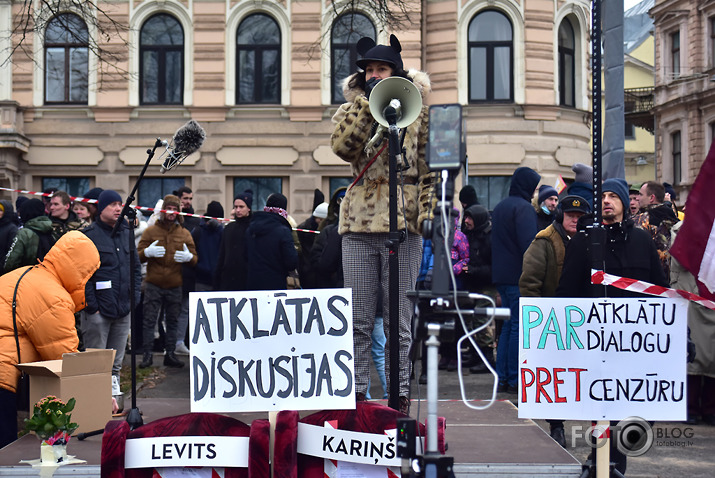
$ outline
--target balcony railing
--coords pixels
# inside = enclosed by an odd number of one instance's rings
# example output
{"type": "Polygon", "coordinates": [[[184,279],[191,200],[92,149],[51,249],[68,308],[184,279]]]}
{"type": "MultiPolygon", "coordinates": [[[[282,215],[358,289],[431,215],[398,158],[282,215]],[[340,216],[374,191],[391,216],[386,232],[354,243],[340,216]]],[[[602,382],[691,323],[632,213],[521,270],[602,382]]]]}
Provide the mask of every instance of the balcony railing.
{"type": "Polygon", "coordinates": [[[624,90],[624,111],[626,119],[636,126],[643,128],[653,134],[654,132],[654,118],[651,111],[654,105],[654,87],[645,87],[643,88],[630,88],[624,90]]]}

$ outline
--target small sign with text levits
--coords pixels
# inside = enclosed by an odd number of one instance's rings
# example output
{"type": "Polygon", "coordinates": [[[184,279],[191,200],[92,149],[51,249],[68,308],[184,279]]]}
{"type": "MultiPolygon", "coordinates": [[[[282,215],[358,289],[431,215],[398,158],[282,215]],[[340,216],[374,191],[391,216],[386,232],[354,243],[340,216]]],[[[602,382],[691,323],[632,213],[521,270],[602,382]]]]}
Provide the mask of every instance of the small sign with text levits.
{"type": "Polygon", "coordinates": [[[201,472],[208,478],[212,478],[223,473],[223,468],[248,468],[249,437],[211,436],[173,436],[171,437],[153,437],[129,439],[126,441],[125,458],[125,468],[150,468],[157,469],[162,478],[171,478],[185,467],[203,467],[201,472]]]}
{"type": "Polygon", "coordinates": [[[191,411],[216,413],[303,410],[349,409],[355,408],[352,308],[352,289],[314,289],[304,290],[229,292],[190,292],[190,356],[191,411]]]}

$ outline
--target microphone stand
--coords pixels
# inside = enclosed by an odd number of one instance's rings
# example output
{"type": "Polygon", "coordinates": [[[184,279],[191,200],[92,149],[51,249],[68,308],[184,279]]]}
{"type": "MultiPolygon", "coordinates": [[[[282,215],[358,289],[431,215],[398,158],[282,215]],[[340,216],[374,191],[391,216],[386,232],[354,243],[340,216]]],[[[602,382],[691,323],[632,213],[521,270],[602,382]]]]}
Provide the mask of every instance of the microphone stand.
{"type": "Polygon", "coordinates": [[[404,232],[397,231],[397,162],[401,154],[401,147],[399,139],[399,130],[396,125],[397,119],[397,110],[392,106],[387,106],[384,110],[383,114],[389,125],[389,225],[390,229],[388,239],[385,244],[388,249],[389,295],[390,339],[389,343],[390,351],[390,388],[388,398],[388,406],[396,410],[400,409],[399,392],[399,374],[400,370],[399,339],[399,245],[404,239],[404,232]]]}
{"type": "Polygon", "coordinates": [[[112,237],[116,236],[124,218],[127,218],[127,223],[129,227],[130,281],[130,306],[131,328],[132,337],[131,342],[131,408],[127,415],[127,422],[132,430],[143,425],[143,419],[140,411],[137,407],[136,400],[137,391],[136,368],[136,353],[138,348],[137,343],[138,337],[141,331],[136,322],[135,305],[135,282],[136,278],[135,265],[137,261],[134,228],[136,217],[136,210],[130,206],[135,200],[135,195],[148,167],[150,162],[154,156],[155,150],[164,144],[161,139],[157,138],[153,148],[147,150],[148,157],[138,178],[130,194],[128,195],[121,213],[112,231],[112,237]]]}

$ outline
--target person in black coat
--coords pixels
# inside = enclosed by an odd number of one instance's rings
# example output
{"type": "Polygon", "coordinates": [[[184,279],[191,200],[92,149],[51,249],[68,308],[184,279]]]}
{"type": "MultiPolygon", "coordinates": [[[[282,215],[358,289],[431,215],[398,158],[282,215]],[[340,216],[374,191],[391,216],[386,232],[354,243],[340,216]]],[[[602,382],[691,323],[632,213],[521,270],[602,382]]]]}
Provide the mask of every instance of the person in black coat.
{"type": "Polygon", "coordinates": [[[239,291],[248,290],[247,283],[247,271],[245,251],[245,235],[253,216],[251,211],[253,194],[250,189],[236,195],[234,200],[232,213],[235,220],[224,227],[219,249],[213,287],[214,291],[239,291]]]}
{"type": "Polygon", "coordinates": [[[112,369],[112,395],[119,395],[119,377],[131,325],[131,278],[134,282],[134,304],[139,305],[141,294],[141,266],[135,244],[130,238],[130,231],[126,222],[123,218],[116,235],[112,235],[116,222],[120,219],[122,210],[122,200],[119,194],[112,190],[105,190],[98,196],[96,220],[82,231],[97,247],[101,263],[99,268],[88,281],[85,288],[85,296],[86,306],[81,315],[81,329],[84,346],[88,348],[114,349],[116,353],[112,369]],[[132,277],[130,256],[131,252],[130,248],[134,248],[134,273],[132,277]]]}
{"type": "Polygon", "coordinates": [[[11,202],[7,200],[0,200],[0,272],[2,271],[4,264],[5,257],[7,254],[18,230],[18,221],[11,202]]]}
{"type": "MultiPolygon", "coordinates": [[[[606,235],[604,251],[604,272],[622,277],[645,281],[660,286],[669,287],[654,242],[649,233],[636,227],[627,213],[630,201],[627,183],[623,179],[612,178],[604,181],[602,188],[602,214],[606,235]]],[[[577,233],[572,239],[566,251],[562,273],[556,293],[557,297],[603,297],[616,298],[645,296],[636,292],[628,291],[609,286],[591,284],[591,265],[589,251],[590,239],[585,231],[577,233]]],[[[610,451],[612,461],[616,463],[616,468],[622,475],[626,473],[626,455],[617,448],[617,439],[612,439],[610,451]]]]}
{"type": "Polygon", "coordinates": [[[263,212],[256,212],[246,232],[246,245],[245,250],[247,261],[247,280],[252,290],[287,290],[287,274],[298,267],[298,254],[294,243],[291,226],[287,219],[287,198],[279,193],[273,193],[268,198],[263,212]]]}

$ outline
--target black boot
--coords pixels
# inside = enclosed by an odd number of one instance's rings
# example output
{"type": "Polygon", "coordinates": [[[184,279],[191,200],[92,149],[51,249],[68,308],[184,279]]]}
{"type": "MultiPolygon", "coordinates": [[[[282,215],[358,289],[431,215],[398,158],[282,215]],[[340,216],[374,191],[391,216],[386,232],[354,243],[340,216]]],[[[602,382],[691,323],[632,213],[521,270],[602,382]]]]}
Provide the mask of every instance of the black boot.
{"type": "Polygon", "coordinates": [[[167,352],[164,356],[164,366],[178,368],[184,367],[184,362],[183,362],[177,358],[174,352],[167,352]]]}
{"type": "MultiPolygon", "coordinates": [[[[481,346],[480,349],[484,355],[488,364],[495,368],[494,356],[494,352],[492,348],[487,346],[481,346]]],[[[490,372],[485,363],[479,358],[479,363],[469,368],[471,374],[479,374],[490,373],[490,372]]]]}
{"type": "Polygon", "coordinates": [[[152,352],[144,352],[142,361],[139,365],[139,368],[147,368],[152,366],[153,362],[153,356],[152,352]]]}

